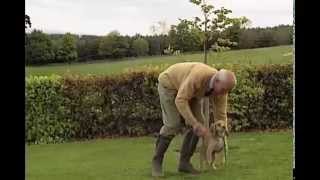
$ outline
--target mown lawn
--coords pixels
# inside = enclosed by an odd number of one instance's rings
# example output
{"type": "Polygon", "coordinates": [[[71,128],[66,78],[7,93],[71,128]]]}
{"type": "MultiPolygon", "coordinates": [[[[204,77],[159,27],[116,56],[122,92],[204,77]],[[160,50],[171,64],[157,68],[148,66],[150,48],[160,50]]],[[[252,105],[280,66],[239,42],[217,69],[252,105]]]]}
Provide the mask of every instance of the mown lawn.
{"type": "MultiPolygon", "coordinates": [[[[128,68],[138,68],[145,65],[150,65],[173,64],[178,62],[191,61],[203,61],[203,54],[199,53],[194,54],[188,54],[176,56],[158,56],[152,57],[130,58],[119,60],[112,62],[104,60],[91,62],[92,63],[75,63],[70,65],[62,64],[55,64],[43,66],[30,66],[26,67],[26,75],[38,75],[63,74],[68,73],[91,74],[117,74],[122,72],[128,68]]],[[[219,54],[215,53],[210,53],[208,56],[208,64],[221,63],[246,64],[277,64],[288,63],[292,62],[292,46],[275,46],[277,47],[259,48],[255,49],[237,50],[225,52],[219,54]]]]}
{"type": "MultiPolygon", "coordinates": [[[[27,145],[27,156],[26,171],[28,180],[104,180],[108,179],[115,180],[132,180],[151,179],[151,171],[150,162],[153,151],[154,142],[154,138],[148,137],[141,137],[137,138],[102,139],[87,141],[58,144],[40,145],[27,145]]],[[[173,150],[177,148],[181,141],[180,137],[176,137],[168,150],[165,160],[164,160],[166,179],[199,179],[207,180],[211,179],[220,180],[287,180],[292,179],[292,155],[293,147],[291,130],[283,132],[261,132],[233,133],[229,138],[229,153],[227,165],[215,171],[207,172],[196,177],[176,172],[178,153],[173,150]]],[[[194,165],[198,165],[198,153],[193,158],[194,165]]]]}

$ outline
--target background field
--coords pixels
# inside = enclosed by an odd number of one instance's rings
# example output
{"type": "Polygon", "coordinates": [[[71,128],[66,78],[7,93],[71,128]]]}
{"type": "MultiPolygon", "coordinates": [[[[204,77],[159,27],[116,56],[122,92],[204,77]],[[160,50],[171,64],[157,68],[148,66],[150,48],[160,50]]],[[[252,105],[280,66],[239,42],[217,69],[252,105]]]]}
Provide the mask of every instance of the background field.
{"type": "MultiPolygon", "coordinates": [[[[39,179],[44,180],[87,180],[91,179],[100,180],[110,179],[115,180],[123,180],[128,179],[132,180],[151,179],[150,166],[154,143],[154,138],[148,137],[143,137],[139,138],[132,138],[110,139],[97,140],[59,144],[39,145],[31,145],[27,147],[27,179],[31,180],[35,180],[39,179]]],[[[229,145],[230,151],[228,163],[226,167],[213,172],[207,172],[197,177],[179,173],[176,172],[178,154],[174,151],[181,142],[180,137],[175,138],[168,150],[165,160],[164,159],[166,179],[193,179],[240,180],[287,180],[292,179],[292,131],[274,132],[264,133],[260,132],[240,133],[233,133],[229,138],[229,145]]],[[[194,164],[198,166],[198,154],[196,154],[193,159],[194,164]]]]}
{"type": "MultiPolygon", "coordinates": [[[[141,137],[137,138],[101,139],[69,143],[40,145],[27,145],[26,162],[26,175],[29,180],[53,180],[57,179],[64,180],[103,180],[107,179],[120,180],[151,179],[150,168],[150,161],[152,156],[154,143],[155,138],[147,137],[141,137]]],[[[292,131],[284,132],[257,132],[233,133],[229,139],[230,153],[228,163],[226,167],[213,172],[207,172],[198,177],[194,177],[176,172],[178,154],[173,150],[179,147],[181,141],[180,137],[175,138],[168,151],[165,161],[165,169],[166,179],[192,179],[241,180],[278,180],[287,180],[292,179],[292,131]]],[[[151,65],[172,64],[185,61],[202,61],[203,55],[199,53],[195,54],[188,54],[177,56],[166,56],[146,57],[134,59],[125,59],[112,62],[108,61],[97,61],[89,63],[75,63],[70,65],[62,64],[55,64],[43,66],[32,66],[26,67],[26,75],[43,75],[71,73],[90,74],[115,74],[123,72],[127,68],[138,68],[145,65],[151,65]]],[[[275,47],[241,50],[225,52],[220,54],[209,54],[209,64],[218,63],[249,64],[280,64],[292,62],[292,46],[279,46],[275,47]]],[[[193,159],[194,163],[198,166],[198,155],[196,154],[193,159]]]]}
{"type": "MultiPolygon", "coordinates": [[[[115,62],[105,61],[98,61],[87,63],[75,63],[70,65],[62,64],[54,64],[43,66],[30,66],[26,67],[26,75],[43,75],[71,73],[90,74],[114,74],[123,72],[127,68],[137,68],[146,65],[175,64],[174,63],[186,61],[203,61],[203,54],[199,53],[194,54],[188,54],[176,56],[165,56],[145,57],[133,59],[133,58],[114,61],[115,62]]],[[[246,64],[277,64],[288,63],[292,62],[292,46],[290,45],[288,46],[279,46],[273,47],[252,49],[240,50],[236,50],[227,52],[223,52],[219,54],[213,53],[208,55],[208,64],[221,63],[246,64]]]]}

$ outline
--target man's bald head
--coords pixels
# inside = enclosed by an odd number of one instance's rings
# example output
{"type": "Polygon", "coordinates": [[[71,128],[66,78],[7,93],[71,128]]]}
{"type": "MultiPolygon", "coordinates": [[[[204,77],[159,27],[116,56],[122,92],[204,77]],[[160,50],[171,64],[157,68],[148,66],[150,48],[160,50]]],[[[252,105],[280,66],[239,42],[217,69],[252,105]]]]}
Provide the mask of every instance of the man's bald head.
{"type": "Polygon", "coordinates": [[[224,69],[222,69],[218,71],[216,75],[217,80],[224,82],[226,85],[227,90],[232,90],[236,84],[236,79],[235,75],[232,71],[224,69]]]}
{"type": "Polygon", "coordinates": [[[224,69],[220,69],[212,78],[212,82],[211,87],[213,87],[213,94],[218,95],[224,94],[232,90],[235,86],[237,82],[235,74],[232,71],[224,69]]]}

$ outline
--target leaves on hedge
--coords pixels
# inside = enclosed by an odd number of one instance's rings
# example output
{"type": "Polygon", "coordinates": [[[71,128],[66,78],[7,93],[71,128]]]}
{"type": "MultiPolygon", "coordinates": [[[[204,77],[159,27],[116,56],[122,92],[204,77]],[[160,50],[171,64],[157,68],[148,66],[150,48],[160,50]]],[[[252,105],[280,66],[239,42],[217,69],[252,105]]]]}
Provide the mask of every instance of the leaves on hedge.
{"type": "MultiPolygon", "coordinates": [[[[109,77],[110,76],[76,75],[41,77],[33,76],[26,78],[26,142],[31,143],[57,143],[75,139],[87,139],[110,136],[138,136],[152,134],[159,131],[162,124],[161,111],[157,89],[158,74],[168,66],[164,65],[157,67],[151,67],[147,66],[139,70],[128,70],[125,74],[109,77]]],[[[278,65],[245,65],[215,64],[214,67],[218,69],[224,68],[233,70],[236,74],[238,82],[236,87],[230,94],[228,104],[228,111],[230,124],[233,131],[241,131],[252,129],[286,128],[291,127],[293,118],[293,84],[292,77],[293,73],[292,64],[278,65]]]]}

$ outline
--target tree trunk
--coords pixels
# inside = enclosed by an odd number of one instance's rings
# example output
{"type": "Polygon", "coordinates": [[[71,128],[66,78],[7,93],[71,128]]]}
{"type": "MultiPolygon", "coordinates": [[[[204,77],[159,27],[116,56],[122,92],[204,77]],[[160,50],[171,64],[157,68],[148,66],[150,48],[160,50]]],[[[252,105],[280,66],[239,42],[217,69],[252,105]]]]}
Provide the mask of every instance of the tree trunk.
{"type": "Polygon", "coordinates": [[[204,33],[204,63],[207,64],[207,17],[205,14],[205,22],[204,26],[205,24],[204,33]]]}

